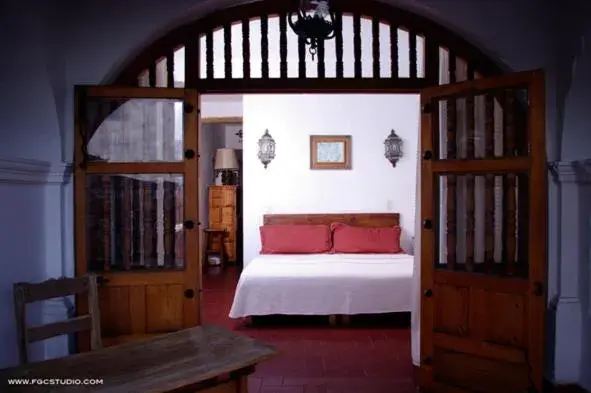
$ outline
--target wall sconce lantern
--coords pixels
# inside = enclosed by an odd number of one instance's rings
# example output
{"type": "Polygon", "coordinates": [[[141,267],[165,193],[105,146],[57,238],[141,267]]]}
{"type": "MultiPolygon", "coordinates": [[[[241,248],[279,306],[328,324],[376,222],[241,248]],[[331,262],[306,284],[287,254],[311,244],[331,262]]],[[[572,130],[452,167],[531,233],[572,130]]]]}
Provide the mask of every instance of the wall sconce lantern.
{"type": "Polygon", "coordinates": [[[335,22],[335,15],[331,11],[329,5],[329,1],[323,0],[300,0],[300,4],[297,19],[294,23],[292,13],[289,14],[288,20],[291,28],[297,36],[303,38],[306,44],[310,45],[309,50],[313,60],[318,48],[319,42],[331,39],[335,37],[335,22]]]}
{"type": "Polygon", "coordinates": [[[266,169],[268,165],[275,157],[275,148],[276,144],[274,140],[266,129],[264,135],[259,139],[258,144],[258,157],[266,169]]]}
{"type": "Polygon", "coordinates": [[[394,130],[391,130],[391,132],[384,142],[385,148],[385,156],[392,165],[394,168],[401,157],[402,159],[403,153],[402,149],[403,145],[403,140],[396,134],[394,130]]]}

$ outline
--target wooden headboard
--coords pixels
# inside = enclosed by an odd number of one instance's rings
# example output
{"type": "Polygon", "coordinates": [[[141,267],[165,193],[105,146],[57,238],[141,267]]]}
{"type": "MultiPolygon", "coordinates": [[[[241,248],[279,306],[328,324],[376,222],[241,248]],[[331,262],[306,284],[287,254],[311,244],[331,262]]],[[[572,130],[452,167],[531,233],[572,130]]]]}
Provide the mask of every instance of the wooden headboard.
{"type": "Polygon", "coordinates": [[[306,224],[330,224],[335,222],[339,222],[357,226],[370,227],[386,227],[399,225],[399,213],[339,213],[335,214],[268,214],[263,216],[263,222],[265,225],[306,224]]]}

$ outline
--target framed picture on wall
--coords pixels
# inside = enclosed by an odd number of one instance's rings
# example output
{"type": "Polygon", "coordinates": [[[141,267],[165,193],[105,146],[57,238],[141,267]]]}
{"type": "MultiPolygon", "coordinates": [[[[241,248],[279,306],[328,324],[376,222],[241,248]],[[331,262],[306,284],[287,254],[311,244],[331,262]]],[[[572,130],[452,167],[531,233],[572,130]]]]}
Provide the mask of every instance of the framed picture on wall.
{"type": "Polygon", "coordinates": [[[310,169],[351,169],[351,135],[310,135],[310,169]]]}

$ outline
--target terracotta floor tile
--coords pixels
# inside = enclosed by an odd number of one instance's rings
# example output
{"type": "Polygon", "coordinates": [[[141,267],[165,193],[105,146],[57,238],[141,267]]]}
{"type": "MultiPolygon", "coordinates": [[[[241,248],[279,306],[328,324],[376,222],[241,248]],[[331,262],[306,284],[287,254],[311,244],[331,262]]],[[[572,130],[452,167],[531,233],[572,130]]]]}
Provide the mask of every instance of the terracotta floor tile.
{"type": "Polygon", "coordinates": [[[326,378],[316,378],[306,377],[294,378],[286,377],[284,380],[284,386],[325,386],[326,378]]]}
{"type": "Polygon", "coordinates": [[[283,386],[284,377],[280,376],[263,376],[265,377],[261,377],[262,383],[262,387],[271,387],[275,386],[275,387],[279,386],[283,386]]]}
{"type": "Polygon", "coordinates": [[[204,324],[216,324],[274,345],[280,351],[277,356],[259,365],[249,380],[249,393],[405,393],[416,392],[412,379],[413,373],[410,352],[410,336],[407,316],[396,316],[394,323],[385,322],[383,318],[362,317],[352,318],[350,327],[330,327],[326,318],[266,318],[252,325],[246,320],[232,320],[228,317],[238,277],[234,268],[229,268],[222,275],[204,276],[203,311],[204,324]]]}
{"type": "Polygon", "coordinates": [[[327,393],[327,387],[324,385],[305,385],[304,388],[304,393],[327,393]]]}
{"type": "Polygon", "coordinates": [[[251,375],[248,379],[248,385],[249,393],[258,393],[260,388],[262,384],[262,380],[263,379],[252,376],[251,375]]]}
{"type": "Polygon", "coordinates": [[[303,386],[293,387],[282,386],[278,387],[266,387],[263,385],[259,391],[259,393],[304,393],[304,388],[303,386]]]}

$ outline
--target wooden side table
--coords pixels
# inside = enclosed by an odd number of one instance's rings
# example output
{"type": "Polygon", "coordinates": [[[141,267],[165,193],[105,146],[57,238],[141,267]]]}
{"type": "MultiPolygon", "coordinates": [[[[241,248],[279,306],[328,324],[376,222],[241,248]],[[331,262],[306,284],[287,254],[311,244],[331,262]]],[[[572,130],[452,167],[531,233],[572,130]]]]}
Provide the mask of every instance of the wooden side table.
{"type": "Polygon", "coordinates": [[[204,231],[205,237],[204,241],[203,268],[205,269],[209,264],[208,257],[212,255],[219,255],[222,270],[225,269],[226,264],[227,260],[227,256],[224,245],[224,238],[226,237],[227,233],[226,229],[206,228],[204,231]],[[219,248],[215,247],[215,243],[219,244],[219,248]]]}

